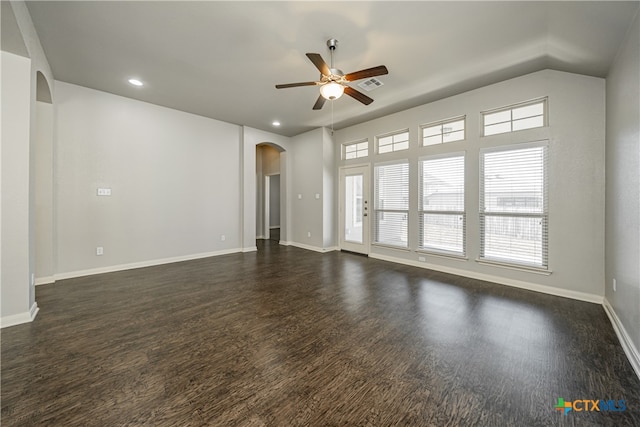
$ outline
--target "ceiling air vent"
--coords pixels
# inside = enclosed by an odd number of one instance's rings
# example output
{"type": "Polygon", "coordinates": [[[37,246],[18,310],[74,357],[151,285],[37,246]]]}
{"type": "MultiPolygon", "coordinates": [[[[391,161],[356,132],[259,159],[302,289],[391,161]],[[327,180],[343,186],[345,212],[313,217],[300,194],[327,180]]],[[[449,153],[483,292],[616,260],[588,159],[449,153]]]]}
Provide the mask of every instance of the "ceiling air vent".
{"type": "Polygon", "coordinates": [[[372,78],[365,80],[358,84],[358,86],[366,91],[371,91],[383,85],[383,83],[379,80],[375,78],[372,78]]]}

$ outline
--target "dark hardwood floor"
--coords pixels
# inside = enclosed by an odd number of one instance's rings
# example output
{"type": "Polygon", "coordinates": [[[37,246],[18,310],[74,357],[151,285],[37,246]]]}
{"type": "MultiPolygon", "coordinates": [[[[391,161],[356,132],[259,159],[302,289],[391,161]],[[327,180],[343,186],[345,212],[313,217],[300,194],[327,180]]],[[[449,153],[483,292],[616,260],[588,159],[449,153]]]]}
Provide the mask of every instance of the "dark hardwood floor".
{"type": "Polygon", "coordinates": [[[321,254],[265,241],[258,241],[259,251],[61,281],[36,288],[40,312],[34,322],[1,330],[1,413],[3,426],[403,426],[538,426],[561,425],[590,426],[640,426],[640,385],[601,306],[338,252],[321,254]],[[559,397],[569,400],[585,399],[626,400],[625,412],[570,412],[565,416],[553,408],[559,397]]]}

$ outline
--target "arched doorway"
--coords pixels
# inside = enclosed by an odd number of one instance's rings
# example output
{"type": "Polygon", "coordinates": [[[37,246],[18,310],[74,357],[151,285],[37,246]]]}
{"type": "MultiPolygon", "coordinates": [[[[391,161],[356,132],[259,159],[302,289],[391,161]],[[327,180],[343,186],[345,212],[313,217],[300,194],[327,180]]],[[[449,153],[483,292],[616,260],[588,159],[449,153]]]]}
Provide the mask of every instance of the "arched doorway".
{"type": "Polygon", "coordinates": [[[285,180],[281,179],[283,175],[284,162],[282,160],[282,154],[286,150],[277,144],[265,142],[256,145],[256,239],[271,239],[280,242],[283,235],[282,230],[286,230],[285,199],[286,189],[285,180]]]}

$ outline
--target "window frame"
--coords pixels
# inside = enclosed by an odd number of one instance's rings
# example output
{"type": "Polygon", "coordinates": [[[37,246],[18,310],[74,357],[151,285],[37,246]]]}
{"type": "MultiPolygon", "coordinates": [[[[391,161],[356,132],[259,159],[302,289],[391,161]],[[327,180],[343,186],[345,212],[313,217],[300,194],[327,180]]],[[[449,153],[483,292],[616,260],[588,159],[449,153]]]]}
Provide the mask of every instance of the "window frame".
{"type": "MultiPolygon", "coordinates": [[[[547,127],[549,122],[548,97],[543,97],[506,106],[480,112],[481,137],[488,137],[522,131],[547,127]],[[541,103],[543,104],[542,118],[543,122],[541,126],[513,130],[513,125],[514,121],[513,116],[513,110],[529,106],[532,106],[541,103]],[[487,125],[485,123],[486,116],[502,112],[509,112],[510,119],[500,122],[494,123],[487,125]],[[486,132],[487,127],[502,123],[509,123],[510,127],[509,131],[500,132],[488,134],[486,132]]],[[[527,116],[529,117],[520,118],[515,120],[516,121],[539,116],[527,116]]]]}
{"type": "MultiPolygon", "coordinates": [[[[441,120],[425,124],[420,125],[420,147],[427,147],[436,146],[458,142],[465,141],[467,133],[466,132],[467,128],[466,123],[466,115],[463,115],[455,117],[441,120]],[[462,138],[452,141],[444,141],[444,125],[454,123],[459,121],[463,122],[462,132],[463,134],[462,138]],[[434,144],[425,144],[424,141],[425,139],[424,132],[426,129],[441,126],[441,132],[432,136],[441,135],[441,142],[434,144]]],[[[458,130],[453,132],[459,132],[458,130]]]]}
{"type": "Polygon", "coordinates": [[[398,160],[375,163],[373,166],[374,186],[374,200],[372,212],[373,216],[373,238],[371,242],[372,245],[387,247],[400,250],[409,250],[409,221],[411,197],[410,194],[411,168],[411,163],[408,158],[398,159],[398,160]],[[379,192],[378,167],[391,166],[394,165],[406,165],[407,169],[406,194],[406,209],[387,209],[379,207],[379,192]],[[400,213],[405,215],[406,224],[405,245],[396,245],[386,242],[379,241],[380,228],[379,219],[379,214],[389,213],[394,214],[400,213]]]}
{"type": "Polygon", "coordinates": [[[345,143],[342,143],[342,159],[346,161],[369,157],[369,142],[368,138],[359,140],[345,143]],[[356,156],[352,158],[347,158],[347,148],[352,146],[356,146],[355,150],[356,156]],[[364,149],[359,149],[357,146],[365,143],[367,146],[366,151],[366,155],[358,155],[359,152],[365,151],[364,149]]]}
{"type": "Polygon", "coordinates": [[[466,176],[466,151],[451,152],[435,155],[422,156],[418,158],[418,231],[419,239],[416,252],[466,259],[466,203],[467,197],[465,176],[466,176]],[[443,159],[458,158],[462,157],[462,165],[463,207],[463,211],[445,210],[425,210],[423,201],[424,191],[423,191],[425,182],[423,174],[424,171],[423,162],[443,159]],[[423,246],[424,218],[425,214],[458,216],[462,216],[462,251],[460,252],[443,249],[427,246],[423,246]]]}
{"type": "Polygon", "coordinates": [[[549,140],[511,144],[481,149],[479,153],[479,226],[480,248],[478,262],[547,274],[551,273],[549,262],[549,148],[549,140]],[[541,212],[486,212],[485,177],[485,154],[529,149],[533,148],[543,148],[544,152],[543,165],[543,191],[541,212]],[[486,217],[521,218],[540,218],[542,222],[541,227],[541,251],[542,265],[501,258],[485,257],[486,237],[486,217]]]}
{"type": "Polygon", "coordinates": [[[376,154],[381,155],[385,155],[397,152],[404,151],[409,149],[411,145],[411,136],[410,131],[407,127],[406,129],[399,130],[375,136],[375,150],[376,154]],[[406,138],[407,148],[394,149],[396,144],[400,144],[405,142],[405,140],[397,142],[393,141],[393,136],[395,136],[407,133],[407,140],[406,138]],[[385,146],[391,145],[391,151],[380,152],[380,140],[388,137],[392,138],[391,144],[385,144],[385,146]]]}

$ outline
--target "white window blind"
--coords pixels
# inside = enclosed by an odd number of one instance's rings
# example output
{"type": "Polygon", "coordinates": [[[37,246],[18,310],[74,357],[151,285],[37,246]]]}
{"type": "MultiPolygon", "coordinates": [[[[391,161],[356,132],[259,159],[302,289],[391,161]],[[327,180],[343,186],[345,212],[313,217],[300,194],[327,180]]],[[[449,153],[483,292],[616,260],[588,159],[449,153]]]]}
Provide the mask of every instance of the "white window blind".
{"type": "Polygon", "coordinates": [[[422,139],[423,137],[422,146],[434,145],[462,140],[465,138],[465,117],[443,121],[422,126],[422,139]]]}
{"type": "Polygon", "coordinates": [[[542,127],[546,125],[546,109],[547,100],[545,99],[517,105],[497,110],[482,113],[483,119],[483,134],[486,136],[504,133],[533,128],[542,127]]]}
{"type": "Polygon", "coordinates": [[[462,154],[445,157],[435,158],[424,158],[419,161],[419,231],[420,235],[419,248],[424,250],[462,255],[465,253],[465,199],[464,176],[465,156],[462,154]]]}
{"type": "Polygon", "coordinates": [[[409,200],[409,165],[407,160],[399,163],[375,165],[375,172],[374,235],[374,243],[406,248],[408,244],[407,236],[409,200]]]}
{"type": "Polygon", "coordinates": [[[548,263],[547,153],[548,149],[546,143],[529,144],[525,147],[498,151],[484,151],[481,155],[481,186],[480,199],[481,259],[524,265],[547,269],[548,263]]]}
{"type": "Polygon", "coordinates": [[[368,141],[363,141],[352,143],[343,144],[343,158],[346,160],[360,158],[368,156],[368,141]]]}

